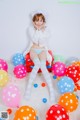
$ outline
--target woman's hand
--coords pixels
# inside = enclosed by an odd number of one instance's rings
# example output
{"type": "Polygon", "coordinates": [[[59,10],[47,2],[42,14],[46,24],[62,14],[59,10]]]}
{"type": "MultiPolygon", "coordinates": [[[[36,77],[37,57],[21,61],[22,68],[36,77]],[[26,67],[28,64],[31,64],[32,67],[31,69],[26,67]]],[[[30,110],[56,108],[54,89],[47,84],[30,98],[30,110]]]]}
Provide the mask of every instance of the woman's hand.
{"type": "Polygon", "coordinates": [[[43,24],[42,24],[40,29],[43,31],[44,31],[46,27],[44,22],[43,24]]]}

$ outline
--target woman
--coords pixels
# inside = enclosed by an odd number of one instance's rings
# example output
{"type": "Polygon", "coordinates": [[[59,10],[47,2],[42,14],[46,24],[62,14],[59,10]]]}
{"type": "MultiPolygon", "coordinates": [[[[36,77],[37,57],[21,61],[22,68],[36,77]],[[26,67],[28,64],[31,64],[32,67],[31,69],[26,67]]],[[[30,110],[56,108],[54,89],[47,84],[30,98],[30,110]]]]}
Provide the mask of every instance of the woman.
{"type": "Polygon", "coordinates": [[[49,87],[51,101],[55,102],[54,101],[55,97],[54,89],[53,88],[51,79],[46,67],[46,61],[47,59],[50,63],[52,59],[51,58],[50,54],[48,52],[47,44],[47,40],[49,40],[49,32],[46,26],[46,20],[44,15],[42,14],[44,13],[38,12],[34,14],[32,18],[32,20],[33,26],[29,28],[29,29],[28,33],[29,31],[30,41],[30,45],[27,51],[25,51],[26,54],[29,50],[30,52],[30,57],[34,63],[34,67],[30,75],[29,82],[26,90],[26,94],[25,94],[26,99],[29,99],[30,97],[31,91],[31,87],[33,82],[36,77],[37,71],[38,73],[39,68],[41,68],[42,72],[43,75],[48,85],[48,89],[49,87]]]}

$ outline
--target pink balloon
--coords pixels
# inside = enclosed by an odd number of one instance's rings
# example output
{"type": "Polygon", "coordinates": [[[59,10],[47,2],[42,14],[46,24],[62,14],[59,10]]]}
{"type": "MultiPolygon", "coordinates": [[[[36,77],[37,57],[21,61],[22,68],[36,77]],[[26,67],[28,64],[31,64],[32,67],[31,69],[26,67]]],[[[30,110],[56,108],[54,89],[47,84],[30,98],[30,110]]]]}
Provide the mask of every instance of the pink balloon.
{"type": "Polygon", "coordinates": [[[2,59],[0,59],[0,70],[3,70],[8,71],[8,64],[6,63],[7,62],[2,59]]]}
{"type": "Polygon", "coordinates": [[[18,78],[22,78],[26,76],[27,72],[26,67],[23,65],[19,65],[15,67],[13,71],[16,77],[18,78]]]}
{"type": "Polygon", "coordinates": [[[64,63],[60,62],[55,62],[52,67],[52,70],[53,74],[60,77],[65,75],[66,71],[66,65],[64,63]]]}
{"type": "Polygon", "coordinates": [[[20,99],[21,97],[20,92],[17,86],[12,84],[6,87],[2,90],[2,99],[5,105],[9,107],[14,107],[12,108],[18,107],[20,103],[20,99]]]}

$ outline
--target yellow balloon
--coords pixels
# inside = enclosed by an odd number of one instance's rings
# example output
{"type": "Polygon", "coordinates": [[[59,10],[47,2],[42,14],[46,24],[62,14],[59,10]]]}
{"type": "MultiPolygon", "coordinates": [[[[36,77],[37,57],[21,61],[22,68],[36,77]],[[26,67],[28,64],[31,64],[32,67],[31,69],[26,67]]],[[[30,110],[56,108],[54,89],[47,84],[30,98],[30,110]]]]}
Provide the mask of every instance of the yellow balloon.
{"type": "Polygon", "coordinates": [[[6,71],[2,70],[0,70],[0,87],[2,87],[6,85],[9,79],[8,73],[6,71]]]}

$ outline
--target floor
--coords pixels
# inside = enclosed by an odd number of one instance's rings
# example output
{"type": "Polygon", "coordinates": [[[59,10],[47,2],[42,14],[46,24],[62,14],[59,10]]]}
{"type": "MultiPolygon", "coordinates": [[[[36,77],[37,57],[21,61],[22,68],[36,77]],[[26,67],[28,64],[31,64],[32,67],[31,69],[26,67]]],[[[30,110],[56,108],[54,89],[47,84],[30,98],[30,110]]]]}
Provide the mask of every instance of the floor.
{"type": "MultiPolygon", "coordinates": [[[[37,75],[36,79],[33,84],[32,88],[31,99],[28,101],[27,102],[24,98],[24,94],[27,82],[30,74],[28,73],[26,77],[22,79],[18,79],[14,76],[13,72],[13,68],[14,68],[12,64],[9,62],[8,64],[9,68],[8,72],[9,76],[9,83],[8,83],[9,85],[12,81],[12,83],[17,85],[19,88],[21,95],[21,97],[20,106],[27,105],[33,107],[36,111],[38,118],[38,120],[46,120],[45,117],[46,117],[46,113],[48,109],[52,104],[49,99],[49,92],[46,84],[45,88],[44,86],[43,88],[41,84],[45,82],[45,81],[42,75],[40,74],[37,75]],[[41,99],[46,98],[47,100],[47,102],[43,102],[43,100],[41,99]],[[37,84],[37,87],[34,87],[34,84],[37,84]]],[[[80,120],[80,102],[79,100],[79,104],[77,109],[73,112],[69,113],[70,119],[71,120],[80,120]]],[[[57,104],[58,101],[60,96],[57,86],[57,80],[55,80],[54,81],[53,76],[50,72],[50,75],[52,79],[53,85],[55,89],[56,98],[54,99],[56,99],[55,103],[52,103],[54,104],[57,104]]],[[[1,111],[5,111],[10,107],[5,106],[0,96],[0,112],[1,111]]],[[[17,109],[18,108],[10,108],[12,109],[12,113],[9,116],[10,120],[13,120],[15,113],[17,109]]],[[[2,88],[0,88],[0,95],[1,95],[2,88]]],[[[79,95],[79,90],[78,93],[79,95]]]]}

